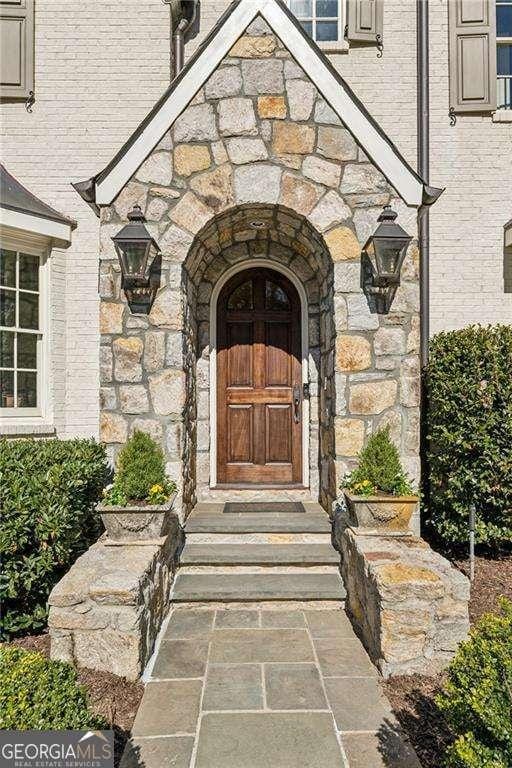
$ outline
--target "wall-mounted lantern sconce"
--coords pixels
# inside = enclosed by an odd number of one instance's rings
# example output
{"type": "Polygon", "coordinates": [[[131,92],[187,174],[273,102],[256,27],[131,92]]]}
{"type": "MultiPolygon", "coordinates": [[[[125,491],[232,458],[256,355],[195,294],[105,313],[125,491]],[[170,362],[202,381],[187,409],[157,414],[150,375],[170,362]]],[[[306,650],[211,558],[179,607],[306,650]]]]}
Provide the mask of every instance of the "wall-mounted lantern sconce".
{"type": "Polygon", "coordinates": [[[159,246],[144,225],[145,218],[139,205],[134,205],[133,209],[128,213],[128,222],[112,239],[116,249],[122,272],[122,285],[132,311],[145,313],[149,311],[155,295],[155,287],[151,280],[151,270],[156,257],[160,252],[159,246]]]}
{"type": "Polygon", "coordinates": [[[412,239],[401,226],[396,223],[397,213],[386,205],[378,219],[379,223],[375,232],[367,241],[363,247],[362,262],[362,286],[366,293],[373,298],[373,311],[382,314],[388,313],[400,280],[400,271],[406,254],[407,248],[412,239]]]}

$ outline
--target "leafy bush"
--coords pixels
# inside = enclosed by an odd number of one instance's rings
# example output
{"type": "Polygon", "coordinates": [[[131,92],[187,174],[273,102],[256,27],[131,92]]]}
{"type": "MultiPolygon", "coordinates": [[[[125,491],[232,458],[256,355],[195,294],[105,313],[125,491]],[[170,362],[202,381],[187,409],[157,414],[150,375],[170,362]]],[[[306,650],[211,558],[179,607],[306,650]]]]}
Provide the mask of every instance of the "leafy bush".
{"type": "Polygon", "coordinates": [[[464,543],[468,536],[468,511],[471,503],[475,502],[477,513],[476,541],[480,543],[495,545],[512,540],[512,327],[499,325],[491,327],[472,326],[461,330],[437,334],[432,341],[427,376],[428,400],[428,423],[429,505],[428,516],[430,524],[444,542],[464,543]]]}
{"type": "Polygon", "coordinates": [[[116,472],[113,485],[106,491],[104,500],[106,504],[118,505],[123,506],[132,501],[146,501],[153,504],[161,504],[165,503],[175,488],[174,484],[169,481],[165,473],[165,461],[163,451],[148,434],[136,430],[120,451],[117,461],[116,472]]]}
{"type": "Polygon", "coordinates": [[[0,635],[6,637],[42,627],[46,621],[46,602],[52,588],[75,560],[101,532],[100,518],[95,511],[95,504],[108,477],[108,467],[103,447],[91,440],[0,440],[0,554],[2,565],[0,576],[0,601],[2,608],[0,635]]]}
{"type": "Polygon", "coordinates": [[[367,444],[358,455],[359,466],[345,478],[343,485],[357,495],[369,496],[380,492],[397,496],[413,493],[411,485],[401,465],[398,450],[390,438],[388,426],[372,434],[367,444]]]}
{"type": "Polygon", "coordinates": [[[89,711],[85,689],[77,683],[77,676],[73,667],[63,662],[49,660],[40,654],[12,646],[2,645],[0,649],[0,729],[33,730],[88,729],[99,729],[109,727],[102,719],[89,711]]]}
{"type": "Polygon", "coordinates": [[[457,653],[448,670],[448,681],[443,692],[436,700],[457,737],[447,754],[447,764],[453,768],[509,768],[512,764],[512,603],[503,598],[501,615],[486,614],[470,633],[470,639],[460,645],[457,653]]]}

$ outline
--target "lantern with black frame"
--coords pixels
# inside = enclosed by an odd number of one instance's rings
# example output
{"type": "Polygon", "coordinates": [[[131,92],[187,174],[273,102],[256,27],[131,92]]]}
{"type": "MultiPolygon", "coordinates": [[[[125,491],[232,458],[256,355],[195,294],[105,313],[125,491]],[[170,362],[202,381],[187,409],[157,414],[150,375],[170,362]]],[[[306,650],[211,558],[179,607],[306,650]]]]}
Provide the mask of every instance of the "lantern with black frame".
{"type": "Polygon", "coordinates": [[[402,227],[396,223],[397,214],[388,204],[377,219],[379,223],[375,232],[368,239],[363,247],[361,269],[361,281],[363,290],[369,299],[371,312],[382,314],[388,314],[400,280],[400,273],[407,249],[412,239],[402,227]]]}
{"type": "Polygon", "coordinates": [[[112,239],[114,243],[120,264],[122,275],[122,287],[125,292],[131,311],[135,313],[147,314],[150,310],[156,294],[157,284],[152,278],[152,269],[160,252],[159,246],[145,226],[145,218],[139,205],[134,205],[133,209],[127,214],[128,222],[112,239]]]}

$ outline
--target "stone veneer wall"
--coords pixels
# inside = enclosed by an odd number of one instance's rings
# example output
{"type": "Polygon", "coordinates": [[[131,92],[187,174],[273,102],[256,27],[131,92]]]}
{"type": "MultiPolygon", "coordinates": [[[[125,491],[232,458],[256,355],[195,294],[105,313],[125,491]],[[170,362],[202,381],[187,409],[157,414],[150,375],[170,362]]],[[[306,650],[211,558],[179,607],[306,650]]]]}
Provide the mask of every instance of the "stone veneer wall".
{"type": "Polygon", "coordinates": [[[54,587],[48,599],[49,613],[48,622],[51,640],[51,657],[83,667],[107,671],[134,680],[140,678],[152,653],[157,636],[169,608],[169,595],[183,542],[183,532],[173,514],[169,536],[160,539],[143,541],[111,541],[104,535],[75,561],[72,567],[54,587]]]}
{"type": "Polygon", "coordinates": [[[407,469],[416,478],[419,474],[419,336],[418,253],[416,241],[411,245],[402,272],[402,280],[389,315],[372,315],[360,286],[360,251],[385,203],[391,202],[403,227],[416,236],[416,211],[403,204],[276,37],[257,18],[110,207],[102,209],[100,266],[101,382],[101,439],[108,445],[112,458],[134,428],[147,430],[165,447],[169,473],[179,482],[184,513],[194,504],[196,487],[208,487],[210,433],[207,394],[212,384],[209,380],[209,297],[213,285],[233,263],[248,263],[263,250],[267,257],[290,265],[306,288],[310,306],[310,377],[314,386],[317,367],[318,389],[313,386],[312,410],[319,424],[317,439],[311,440],[310,469],[318,478],[320,500],[327,506],[335,497],[337,486],[370,432],[380,425],[389,424],[407,469]],[[110,238],[124,222],[132,204],[139,203],[162,250],[159,292],[149,316],[131,315],[120,287],[119,269],[110,238]],[[247,211],[270,218],[264,233],[249,228],[247,211]]]}
{"type": "Polygon", "coordinates": [[[460,642],[466,639],[469,631],[468,605],[470,594],[470,581],[447,560],[432,550],[423,539],[410,536],[383,535],[367,535],[356,528],[345,527],[342,518],[338,516],[335,527],[335,540],[341,555],[341,569],[347,592],[346,607],[352,623],[373,661],[384,676],[415,673],[436,674],[447,665],[455,653],[460,642]]]}

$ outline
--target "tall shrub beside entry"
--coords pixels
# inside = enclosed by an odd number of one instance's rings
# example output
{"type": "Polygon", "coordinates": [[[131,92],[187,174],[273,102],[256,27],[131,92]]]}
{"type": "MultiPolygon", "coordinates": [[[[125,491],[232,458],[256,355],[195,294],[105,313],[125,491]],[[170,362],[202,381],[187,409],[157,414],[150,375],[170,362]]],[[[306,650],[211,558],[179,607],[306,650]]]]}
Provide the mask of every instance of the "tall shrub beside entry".
{"type": "Polygon", "coordinates": [[[108,478],[109,471],[104,448],[91,440],[49,441],[25,440],[0,440],[0,601],[2,608],[0,631],[2,638],[40,629],[46,623],[46,602],[52,588],[80,554],[96,539],[101,531],[101,522],[95,510],[95,505],[108,478]]]}
{"type": "Polygon", "coordinates": [[[472,326],[456,331],[440,333],[432,339],[427,377],[428,405],[428,458],[430,482],[429,521],[438,535],[445,541],[458,544],[468,540],[468,508],[474,501],[477,511],[476,541],[495,545],[512,540],[512,327],[499,325],[491,327],[472,326]]]}
{"type": "Polygon", "coordinates": [[[446,764],[453,768],[509,768],[512,764],[512,603],[503,599],[501,615],[489,614],[483,617],[472,631],[469,640],[461,644],[448,669],[448,677],[443,693],[437,697],[437,704],[444,713],[456,737],[447,754],[446,764]]]}

